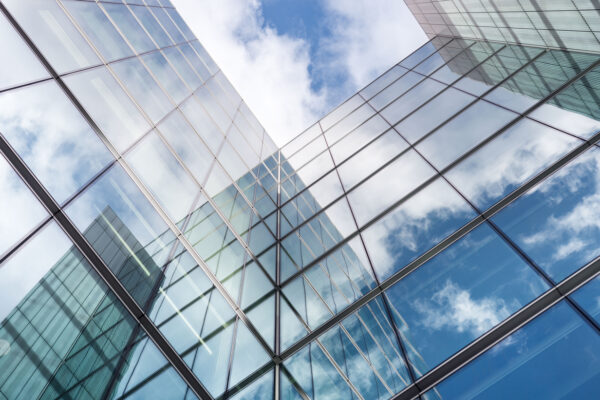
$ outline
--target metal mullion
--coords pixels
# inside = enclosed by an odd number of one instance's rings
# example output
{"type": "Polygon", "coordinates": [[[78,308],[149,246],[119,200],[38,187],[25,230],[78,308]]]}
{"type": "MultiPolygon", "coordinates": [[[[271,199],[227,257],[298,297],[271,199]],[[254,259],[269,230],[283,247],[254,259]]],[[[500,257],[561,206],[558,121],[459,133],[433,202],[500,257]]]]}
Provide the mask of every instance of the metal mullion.
{"type": "Polygon", "coordinates": [[[185,236],[179,233],[178,237],[186,249],[202,269],[213,284],[238,316],[238,317],[242,319],[247,327],[266,351],[271,358],[274,356],[273,352],[269,346],[260,335],[258,331],[231,297],[216,277],[212,275],[208,266],[204,262],[201,257],[199,257],[185,236]]]}
{"type": "MultiPolygon", "coordinates": [[[[428,40],[422,45],[404,58],[399,62],[395,64],[383,73],[382,75],[388,72],[398,65],[403,61],[414,53],[422,48],[432,41],[435,38],[432,38],[428,40]]],[[[287,142],[281,146],[280,150],[287,146],[288,145],[295,140],[305,132],[307,130],[305,130],[298,135],[291,139],[287,142]]],[[[375,82],[378,78],[376,78],[370,82],[357,92],[359,92],[363,90],[370,85],[375,82]]],[[[336,109],[351,99],[355,95],[352,95],[337,106],[336,109]]],[[[316,123],[312,125],[311,126],[311,127],[316,124],[316,123]]],[[[303,149],[301,148],[296,151],[303,149]]],[[[323,118],[328,115],[328,114],[323,117],[323,118]]],[[[334,111],[332,109],[332,111],[330,113],[334,111]]]]}
{"type": "MultiPolygon", "coordinates": [[[[268,361],[267,363],[260,367],[248,376],[239,382],[233,387],[228,389],[222,394],[215,399],[218,400],[223,400],[231,398],[243,390],[248,386],[252,384],[259,378],[269,373],[269,371],[274,365],[272,361],[268,361]]],[[[273,371],[270,372],[273,373],[273,371]]]]}
{"type": "MultiPolygon", "coordinates": [[[[402,269],[398,271],[387,279],[379,286],[375,288],[356,301],[346,309],[339,313],[330,320],[324,323],[321,327],[314,330],[313,332],[317,332],[328,326],[331,326],[343,319],[353,311],[356,310],[397,282],[441,251],[498,212],[524,193],[545,179],[592,146],[596,141],[600,140],[600,131],[588,141],[586,141],[527,182],[515,190],[492,206],[481,215],[476,216],[475,218],[410,263],[402,269]]],[[[311,333],[306,337],[300,340],[294,345],[289,348],[282,356],[284,359],[290,356],[312,338],[319,336],[311,333]]],[[[365,229],[372,224],[367,223],[360,231],[365,229]]],[[[304,268],[309,268],[312,264],[304,268]]],[[[315,262],[319,262],[318,258],[315,262]]]]}
{"type": "MultiPolygon", "coordinates": [[[[52,220],[52,215],[47,215],[42,221],[35,225],[32,229],[19,239],[14,242],[3,254],[0,254],[0,271],[3,266],[3,264],[13,256],[39,232],[52,220]]],[[[0,151],[0,156],[3,156],[1,152],[0,151]]]]}
{"type": "Polygon", "coordinates": [[[53,79],[52,75],[48,77],[39,79],[25,83],[19,84],[12,86],[6,88],[0,89],[0,94],[3,94],[7,92],[17,90],[41,83],[42,83],[54,80],[53,79]]]}
{"type": "MultiPolygon", "coordinates": [[[[474,98],[472,102],[470,103],[436,127],[426,135],[421,138],[409,147],[398,154],[382,165],[366,177],[352,186],[346,193],[346,195],[354,190],[373,176],[391,164],[405,154],[414,146],[415,146],[427,137],[435,132],[437,129],[445,124],[461,113],[467,108],[481,99],[490,92],[501,85],[510,78],[517,73],[530,64],[543,54],[545,53],[543,52],[534,57],[511,74],[479,96],[473,96],[474,98]]],[[[445,89],[438,93],[427,101],[405,116],[400,122],[407,118],[413,114],[431,101],[452,86],[448,85],[445,89]]],[[[282,238],[285,239],[292,232],[298,229],[308,221],[313,218],[312,217],[300,224],[282,238]]],[[[306,190],[320,180],[330,172],[334,170],[333,169],[318,179],[302,191],[306,190]]],[[[345,162],[350,159],[360,151],[359,150],[342,162],[335,168],[337,168],[345,162]]],[[[328,206],[323,208],[323,211],[333,204],[343,196],[339,196],[339,197],[333,200],[328,206]]],[[[376,115],[378,115],[384,119],[391,126],[387,120],[381,116],[380,112],[376,112],[376,115]]],[[[527,110],[523,115],[528,113],[531,110],[527,110]]],[[[295,196],[288,200],[288,202],[292,200],[297,194],[295,196]]],[[[495,137],[493,134],[489,139],[495,137]]],[[[455,82],[461,79],[462,78],[458,78],[455,82]]],[[[537,103],[533,108],[537,107],[537,103]]],[[[364,147],[360,149],[363,149],[367,146],[362,146],[364,147]]],[[[471,71],[477,67],[472,68],[471,71]]],[[[283,204],[284,206],[287,202],[283,204]]],[[[498,53],[496,52],[494,55],[498,53]]],[[[419,81],[421,82],[425,80],[419,81]]],[[[470,154],[469,152],[466,154],[470,154]]],[[[448,167],[445,169],[449,169],[448,167]]]]}
{"type": "Polygon", "coordinates": [[[415,395],[415,388],[420,395],[430,389],[476,358],[481,355],[543,313],[595,278],[600,274],[600,259],[597,258],[571,275],[556,286],[549,289],[539,297],[464,348],[435,368],[421,377],[415,384],[396,395],[393,400],[413,399],[415,395]]]}
{"type": "MultiPolygon", "coordinates": [[[[304,400],[311,400],[304,390],[298,383],[293,376],[287,369],[285,366],[281,366],[281,373],[283,373],[288,379],[288,380],[293,387],[301,398],[304,400]]],[[[312,365],[310,366],[311,372],[311,377],[312,375],[312,365]]]]}
{"type": "MultiPolygon", "coordinates": [[[[443,169],[439,174],[443,174],[449,170],[455,165],[472,154],[481,147],[496,137],[513,124],[517,122],[534,109],[545,102],[544,99],[542,99],[508,124],[507,124],[486,139],[481,143],[465,153],[452,163],[443,169]]],[[[525,64],[494,86],[479,96],[472,102],[430,132],[430,134],[436,131],[440,126],[445,124],[477,101],[499,86],[533,62],[544,53],[542,52],[525,64]]],[[[424,139],[424,137],[412,144],[409,143],[409,148],[400,153],[366,178],[354,185],[348,192],[352,191],[357,187],[369,179],[378,172],[392,163],[399,158],[410,149],[413,148],[424,139]]],[[[563,87],[568,87],[570,82],[577,80],[573,78],[561,86],[554,92],[547,96],[549,98],[553,97],[554,94],[559,92],[563,87]]],[[[413,113],[424,105],[425,103],[412,112],[413,113]]]]}
{"type": "MultiPolygon", "coordinates": [[[[154,324],[146,317],[145,313],[130,294],[79,231],[74,224],[50,195],[4,138],[0,138],[0,150],[10,158],[10,163],[19,174],[65,232],[107,284],[113,292],[163,354],[167,360],[199,398],[211,398],[194,374],[154,324]]],[[[4,5],[0,3],[0,10],[7,18],[23,39],[29,46],[93,129],[105,143],[113,155],[118,156],[118,154],[86,111],[32,41],[7,10],[4,5]]]]}
{"type": "Polygon", "coordinates": [[[313,343],[317,344],[317,345],[321,350],[325,356],[341,377],[346,383],[351,391],[357,396],[359,400],[364,400],[364,398],[359,391],[337,363],[333,357],[326,348],[320,341],[317,337],[313,343]]]}
{"type": "MultiPolygon", "coordinates": [[[[321,118],[321,120],[339,108],[346,103],[356,95],[365,89],[373,83],[379,79],[379,76],[366,85],[355,94],[352,95],[342,102],[333,110],[321,118]]],[[[428,40],[422,45],[404,58],[399,62],[395,64],[391,67],[382,74],[383,75],[402,63],[401,62],[431,42],[435,37],[428,40]]],[[[307,130],[305,130],[293,138],[283,145],[282,145],[280,149],[284,148],[303,134],[307,130]]],[[[343,115],[339,120],[328,128],[328,130],[335,125],[340,121],[350,114],[354,112],[360,106],[350,111],[348,114],[343,115]]],[[[290,157],[294,155],[318,137],[319,136],[315,137],[291,154],[290,157]]],[[[436,51],[418,63],[415,67],[428,58],[432,55],[438,51],[436,51]]],[[[382,89],[380,92],[384,90],[396,81],[395,79],[394,81],[382,89]]],[[[410,68],[402,67],[411,72],[414,68],[410,68]]],[[[320,120],[310,126],[309,128],[317,124],[320,120]]],[[[443,47],[451,42],[449,41],[441,47],[443,47]]],[[[322,135],[324,131],[321,129],[322,135]]]]}
{"type": "MultiPolygon", "coordinates": [[[[300,190],[284,203],[284,205],[298,195],[311,187],[319,181],[330,172],[332,171],[341,165],[347,160],[351,158],[377,139],[390,130],[393,127],[388,123],[389,128],[386,129],[357,150],[352,153],[338,164],[333,157],[333,168],[328,170],[318,178],[306,185],[306,187],[300,190]]],[[[282,181],[285,182],[291,180],[294,176],[298,176],[298,172],[304,167],[326,152],[327,152],[330,147],[337,144],[367,123],[377,117],[380,114],[376,113],[344,135],[322,151],[295,170],[293,176],[288,176],[282,181]]],[[[363,105],[367,105],[366,101],[363,105]]]]}
{"type": "MultiPolygon", "coordinates": [[[[401,356],[407,368],[411,381],[415,382],[415,375],[400,337],[388,304],[386,296],[382,295],[381,297],[384,303],[385,313],[390,321],[391,326],[394,328],[394,332],[401,354],[401,356]]],[[[361,233],[359,231],[358,236],[365,252],[373,277],[377,285],[381,285],[378,277],[361,233]]],[[[359,229],[358,223],[353,208],[348,200],[345,186],[343,183],[338,169],[336,167],[336,172],[346,199],[346,202],[350,211],[354,224],[358,233],[359,229]]],[[[369,103],[365,101],[375,112],[375,115],[379,115],[376,109],[369,103]]],[[[330,146],[327,147],[333,161],[333,155],[330,146]]],[[[390,388],[384,383],[385,387],[392,392],[390,388]]],[[[384,119],[380,116],[384,121],[390,125],[388,121],[384,119]]],[[[364,99],[363,95],[357,94],[362,98],[364,99]]],[[[340,326],[344,326],[340,321],[340,326]]],[[[385,353],[382,349],[382,353],[385,354],[385,353]]],[[[377,342],[374,337],[373,340],[377,342]]],[[[327,139],[325,139],[325,140],[327,144],[327,139]]],[[[369,306],[367,302],[367,307],[369,306]]],[[[401,376],[399,377],[403,380],[401,376]]]]}
{"type": "MultiPolygon", "coordinates": [[[[370,145],[375,141],[383,136],[393,129],[391,126],[383,132],[378,135],[340,162],[338,163],[334,162],[334,167],[315,180],[311,183],[298,191],[281,205],[282,207],[295,200],[304,193],[314,186],[324,178],[332,172],[341,166],[345,163],[370,145]]],[[[329,203],[321,209],[324,210],[328,206],[333,203],[340,198],[336,198],[335,200],[329,203]]],[[[293,176],[288,177],[283,181],[285,182],[291,179],[295,176],[300,179],[295,173],[293,176]]],[[[338,143],[340,141],[336,141],[334,145],[338,143]]],[[[355,131],[351,131],[348,135],[354,132],[355,131]]],[[[324,150],[323,153],[326,151],[328,150],[324,150]]],[[[273,214],[271,213],[269,216],[273,214]]],[[[339,139],[342,140],[343,138],[339,139]]]]}
{"type": "MultiPolygon", "coordinates": [[[[191,172],[187,166],[175,152],[169,143],[159,134],[160,137],[164,144],[169,150],[186,172],[198,186],[200,193],[205,197],[207,201],[212,207],[214,211],[222,220],[235,237],[240,243],[245,250],[266,274],[270,282],[275,285],[270,276],[264,269],[262,265],[251,251],[249,247],[242,239],[240,235],[236,232],[228,219],[222,213],[218,208],[216,204],[191,172]]],[[[251,225],[248,230],[252,229],[251,225]]],[[[241,193],[239,189],[237,193],[241,193]]],[[[158,129],[155,130],[160,133],[158,129]]],[[[253,208],[249,207],[252,211],[253,208]]],[[[190,214],[194,211],[193,209],[190,214]]]]}
{"type": "MultiPolygon", "coordinates": [[[[178,373],[199,398],[206,399],[211,398],[185,363],[158,329],[152,324],[145,321],[146,317],[144,311],[91,246],[69,218],[45,189],[16,153],[2,137],[0,143],[0,150],[8,158],[11,165],[38,199],[51,214],[54,219],[102,279],[135,321],[139,324],[165,357],[167,361],[178,373]]],[[[0,3],[0,10],[5,11],[4,6],[0,3]]]]}

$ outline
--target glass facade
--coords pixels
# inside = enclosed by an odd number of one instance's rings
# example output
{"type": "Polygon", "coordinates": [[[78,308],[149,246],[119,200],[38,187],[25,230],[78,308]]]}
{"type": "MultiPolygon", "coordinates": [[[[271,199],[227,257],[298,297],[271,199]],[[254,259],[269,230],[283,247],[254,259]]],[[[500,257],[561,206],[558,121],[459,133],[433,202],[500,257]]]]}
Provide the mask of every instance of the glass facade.
{"type": "Polygon", "coordinates": [[[600,4],[592,0],[404,0],[427,35],[431,38],[437,35],[454,36],[487,40],[584,51],[600,52],[600,4]]]}
{"type": "Polygon", "coordinates": [[[600,377],[599,237],[600,125],[600,53],[505,43],[473,37],[435,37],[279,149],[168,1],[1,0],[0,40],[12,57],[0,70],[0,399],[413,399],[596,398],[600,377]]]}

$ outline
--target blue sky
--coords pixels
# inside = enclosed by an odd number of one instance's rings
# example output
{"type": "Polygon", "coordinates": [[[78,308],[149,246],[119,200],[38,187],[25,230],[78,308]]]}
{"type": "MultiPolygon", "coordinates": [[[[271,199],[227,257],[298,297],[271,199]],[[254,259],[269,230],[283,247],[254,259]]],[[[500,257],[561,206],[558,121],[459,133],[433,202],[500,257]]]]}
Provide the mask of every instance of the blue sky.
{"type": "MultiPolygon", "coordinates": [[[[310,58],[314,60],[318,58],[322,50],[320,44],[323,40],[332,36],[332,32],[327,21],[327,14],[322,2],[315,0],[265,0],[260,3],[265,26],[274,27],[278,33],[304,39],[308,42],[310,58]]],[[[311,78],[311,88],[316,91],[320,90],[324,85],[332,86],[337,85],[343,85],[347,75],[340,70],[336,75],[325,77],[323,71],[311,64],[307,67],[311,78]]]]}
{"type": "Polygon", "coordinates": [[[200,40],[278,145],[282,145],[297,135],[337,105],[424,43],[427,39],[404,3],[398,0],[218,0],[173,0],[174,4],[200,40]]]}

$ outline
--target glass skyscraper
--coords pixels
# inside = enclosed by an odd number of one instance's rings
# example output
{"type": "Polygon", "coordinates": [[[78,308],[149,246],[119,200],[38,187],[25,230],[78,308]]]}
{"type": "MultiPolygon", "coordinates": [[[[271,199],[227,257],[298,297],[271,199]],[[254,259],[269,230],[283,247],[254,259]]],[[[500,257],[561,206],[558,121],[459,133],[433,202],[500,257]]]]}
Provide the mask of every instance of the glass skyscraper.
{"type": "MultiPolygon", "coordinates": [[[[593,1],[406,1],[432,39],[279,150],[168,0],[90,1],[68,0],[0,0],[0,42],[5,56],[0,68],[0,399],[424,399],[597,399],[600,393],[600,132],[600,54],[595,46],[600,6],[593,1]],[[515,23],[527,18],[554,22],[524,28],[519,37],[491,34],[485,18],[515,23]],[[571,9],[588,23],[561,28],[571,9]]],[[[501,34],[519,27],[494,25],[501,34]]]]}

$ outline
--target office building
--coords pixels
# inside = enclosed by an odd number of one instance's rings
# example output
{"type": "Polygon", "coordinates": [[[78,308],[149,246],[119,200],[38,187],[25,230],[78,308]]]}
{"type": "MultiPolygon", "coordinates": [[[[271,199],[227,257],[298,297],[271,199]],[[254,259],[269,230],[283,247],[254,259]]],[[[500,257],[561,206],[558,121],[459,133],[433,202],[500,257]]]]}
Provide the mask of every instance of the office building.
{"type": "MultiPolygon", "coordinates": [[[[600,380],[600,250],[599,200],[600,166],[600,53],[586,41],[593,29],[562,30],[557,24],[531,27],[544,39],[550,31],[564,39],[562,44],[489,36],[480,15],[461,25],[457,18],[479,13],[512,21],[531,12],[525,1],[503,2],[407,2],[431,40],[279,149],[168,0],[114,2],[63,0],[0,0],[0,42],[8,56],[0,70],[0,399],[406,399],[595,398],[600,380]],[[582,31],[580,46],[571,45],[566,36],[582,31]]],[[[581,16],[590,22],[599,7],[576,2],[581,16]]],[[[552,20],[552,9],[536,8],[537,18],[552,20]]]]}

